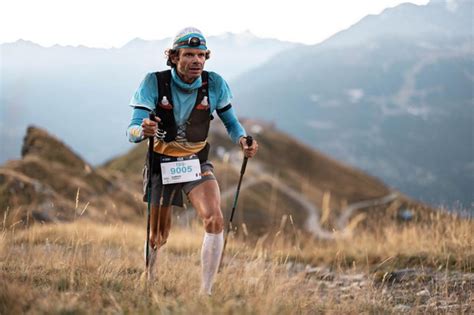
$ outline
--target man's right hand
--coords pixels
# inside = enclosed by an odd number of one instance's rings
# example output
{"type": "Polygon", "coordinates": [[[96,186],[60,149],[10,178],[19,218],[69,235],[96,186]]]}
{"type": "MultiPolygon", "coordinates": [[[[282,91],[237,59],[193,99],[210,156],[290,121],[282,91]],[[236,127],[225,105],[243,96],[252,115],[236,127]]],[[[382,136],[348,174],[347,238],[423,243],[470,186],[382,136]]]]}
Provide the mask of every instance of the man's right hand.
{"type": "Polygon", "coordinates": [[[149,137],[154,136],[157,131],[158,127],[158,122],[162,121],[161,120],[159,117],[155,117],[155,121],[153,121],[148,118],[143,119],[141,126],[142,128],[143,136],[145,137],[149,137]]]}

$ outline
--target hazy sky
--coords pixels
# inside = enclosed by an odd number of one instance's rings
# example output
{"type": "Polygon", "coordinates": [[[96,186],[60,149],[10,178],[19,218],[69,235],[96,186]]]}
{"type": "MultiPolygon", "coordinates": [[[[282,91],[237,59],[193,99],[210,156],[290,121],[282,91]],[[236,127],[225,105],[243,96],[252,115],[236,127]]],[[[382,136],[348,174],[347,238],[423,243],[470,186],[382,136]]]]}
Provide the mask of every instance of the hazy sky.
{"type": "Polygon", "coordinates": [[[318,43],[340,30],[347,28],[368,14],[378,14],[388,7],[392,7],[404,2],[410,2],[421,5],[428,3],[428,0],[282,0],[244,0],[234,1],[212,0],[201,1],[179,0],[132,0],[1,0],[0,5],[0,43],[15,41],[21,39],[30,40],[45,46],[57,44],[68,45],[84,45],[92,47],[120,47],[132,39],[138,37],[149,40],[170,37],[183,27],[192,25],[198,27],[207,35],[216,35],[228,32],[240,32],[248,30],[258,36],[311,44],[318,43]]]}

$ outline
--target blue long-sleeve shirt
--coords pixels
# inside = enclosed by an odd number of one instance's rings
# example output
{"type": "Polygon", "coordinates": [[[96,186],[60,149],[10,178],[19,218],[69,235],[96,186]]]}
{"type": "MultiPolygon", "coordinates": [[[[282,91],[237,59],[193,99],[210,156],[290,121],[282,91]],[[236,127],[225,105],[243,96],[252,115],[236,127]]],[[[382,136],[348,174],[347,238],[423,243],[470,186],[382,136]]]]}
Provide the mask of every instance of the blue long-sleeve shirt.
{"type": "MultiPolygon", "coordinates": [[[[160,98],[158,94],[157,81],[155,74],[149,73],[145,77],[131,99],[130,106],[134,107],[127,133],[130,142],[139,142],[143,140],[141,129],[141,124],[143,119],[148,117],[149,111],[155,109],[156,104],[160,98]]],[[[194,106],[197,95],[197,89],[201,86],[202,82],[200,77],[190,84],[183,82],[176,73],[175,69],[172,69],[171,91],[173,99],[172,101],[175,120],[178,126],[183,125],[188,119],[194,106]]],[[[214,72],[209,72],[209,100],[211,113],[218,109],[222,109],[231,103],[232,98],[232,94],[227,83],[221,76],[214,72]]],[[[238,120],[233,107],[218,114],[224,124],[233,142],[238,143],[240,137],[245,136],[246,132],[238,120]]]]}

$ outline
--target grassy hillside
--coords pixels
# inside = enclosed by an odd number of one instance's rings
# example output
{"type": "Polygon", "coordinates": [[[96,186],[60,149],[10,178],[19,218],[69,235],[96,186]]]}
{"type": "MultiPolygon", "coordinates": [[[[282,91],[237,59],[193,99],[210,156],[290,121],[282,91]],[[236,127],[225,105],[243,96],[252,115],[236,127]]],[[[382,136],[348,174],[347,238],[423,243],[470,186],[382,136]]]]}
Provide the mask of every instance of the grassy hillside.
{"type": "MultiPolygon", "coordinates": [[[[291,220],[300,233],[310,233],[319,238],[328,239],[343,237],[376,221],[393,221],[403,223],[399,215],[407,212],[413,221],[426,221],[432,210],[391,190],[377,179],[340,163],[309,148],[265,123],[250,120],[243,123],[260,143],[260,149],[256,158],[250,160],[244,178],[233,226],[239,231],[253,237],[277,231],[283,220],[291,220]]],[[[30,127],[25,135],[22,160],[11,161],[0,168],[0,215],[23,226],[36,222],[55,222],[68,221],[82,216],[102,222],[138,221],[146,206],[142,201],[142,169],[146,151],[146,142],[142,143],[128,153],[109,162],[97,169],[88,164],[57,138],[38,128],[30,127]]],[[[215,171],[221,190],[221,204],[226,220],[230,215],[242,161],[240,149],[230,141],[221,123],[217,121],[211,131],[210,141],[212,145],[210,157],[215,166],[215,171]]],[[[183,209],[176,208],[175,213],[192,220],[197,216],[191,207],[183,209]]]]}
{"type": "MultiPolygon", "coordinates": [[[[241,230],[244,226],[252,234],[262,235],[268,232],[278,230],[282,218],[291,216],[298,229],[305,231],[308,219],[316,214],[322,220],[326,231],[341,230],[338,222],[349,206],[361,201],[376,200],[389,195],[394,192],[378,179],[363,172],[343,164],[324,155],[299,142],[295,139],[279,131],[271,124],[253,120],[244,120],[245,127],[261,145],[259,151],[254,159],[249,160],[244,178],[235,219],[236,224],[241,230]],[[326,218],[320,217],[324,209],[326,218]]],[[[242,158],[239,147],[232,143],[220,121],[212,123],[209,141],[211,145],[210,159],[214,164],[222,195],[222,208],[225,215],[229,216],[239,175],[242,158]]],[[[399,194],[396,198],[379,206],[360,209],[368,214],[364,220],[371,220],[375,218],[382,220],[397,219],[400,212],[408,209],[416,219],[426,217],[430,210],[423,205],[399,194]]],[[[103,170],[125,175],[128,179],[140,182],[142,169],[147,147],[144,142],[126,154],[110,161],[104,165],[103,170]]],[[[351,218],[359,213],[355,210],[351,218]]]]}
{"type": "MultiPolygon", "coordinates": [[[[311,150],[273,128],[255,121],[246,121],[246,127],[261,144],[258,157],[249,161],[234,222],[238,233],[232,233],[226,253],[223,272],[218,275],[214,294],[210,299],[195,295],[199,287],[200,251],[203,230],[192,209],[176,209],[173,213],[172,233],[160,261],[159,280],[146,288],[142,282],[143,262],[143,244],[146,234],[144,214],[145,204],[140,201],[141,171],[146,146],[142,144],[128,154],[111,161],[100,169],[93,169],[59,140],[36,128],[30,128],[26,136],[22,160],[10,162],[0,168],[0,195],[2,220],[0,224],[0,314],[20,313],[41,314],[151,313],[274,314],[317,313],[339,314],[421,312],[471,313],[474,279],[473,221],[459,219],[427,208],[400,195],[386,199],[392,192],[380,181],[311,150]],[[408,212],[414,217],[406,221],[399,215],[408,212]]],[[[242,160],[238,149],[227,138],[218,123],[211,133],[212,157],[221,188],[222,208],[228,217],[242,160]]]]}
{"type": "MultiPolygon", "coordinates": [[[[349,201],[354,201],[378,197],[388,193],[390,189],[375,178],[355,169],[340,163],[312,149],[286,134],[279,131],[267,123],[247,120],[244,125],[249,129],[255,126],[263,124],[264,130],[253,136],[260,142],[260,149],[255,159],[264,164],[265,170],[279,175],[282,180],[289,180],[292,186],[298,186],[297,182],[307,181],[310,186],[317,186],[323,190],[328,190],[333,192],[349,201]]],[[[142,169],[147,148],[146,143],[144,142],[124,155],[105,163],[105,168],[133,175],[139,173],[142,169]]],[[[224,131],[220,122],[215,122],[209,140],[212,146],[210,158],[218,163],[223,158],[217,154],[217,148],[222,147],[228,152],[238,149],[236,145],[232,143],[224,131]]],[[[253,160],[249,164],[250,168],[253,160]]]]}
{"type": "Polygon", "coordinates": [[[158,274],[159,281],[145,288],[142,281],[144,226],[125,223],[104,225],[82,219],[67,224],[37,225],[20,231],[4,221],[0,235],[0,314],[30,313],[37,314],[155,313],[160,314],[180,313],[217,314],[286,314],[316,313],[339,314],[423,312],[468,314],[472,312],[474,256],[471,232],[474,227],[472,221],[438,219],[425,226],[414,225],[401,228],[393,225],[381,227],[376,235],[363,233],[347,240],[335,242],[317,242],[303,238],[297,233],[279,231],[271,243],[262,238],[255,242],[231,238],[223,271],[218,275],[214,295],[208,299],[197,295],[200,278],[199,255],[203,231],[200,226],[193,224],[184,228],[175,226],[163,253],[158,274]]]}

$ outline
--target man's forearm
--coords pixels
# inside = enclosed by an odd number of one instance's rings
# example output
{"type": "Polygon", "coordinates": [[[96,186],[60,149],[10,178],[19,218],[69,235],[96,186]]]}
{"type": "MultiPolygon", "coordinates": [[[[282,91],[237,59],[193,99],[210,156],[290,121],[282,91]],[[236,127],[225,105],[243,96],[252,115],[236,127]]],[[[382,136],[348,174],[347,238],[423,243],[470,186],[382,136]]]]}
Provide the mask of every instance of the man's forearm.
{"type": "Polygon", "coordinates": [[[224,112],[218,114],[220,118],[224,124],[229,135],[234,143],[239,143],[240,138],[247,135],[246,134],[245,129],[243,128],[238,119],[232,107],[224,112]]]}

